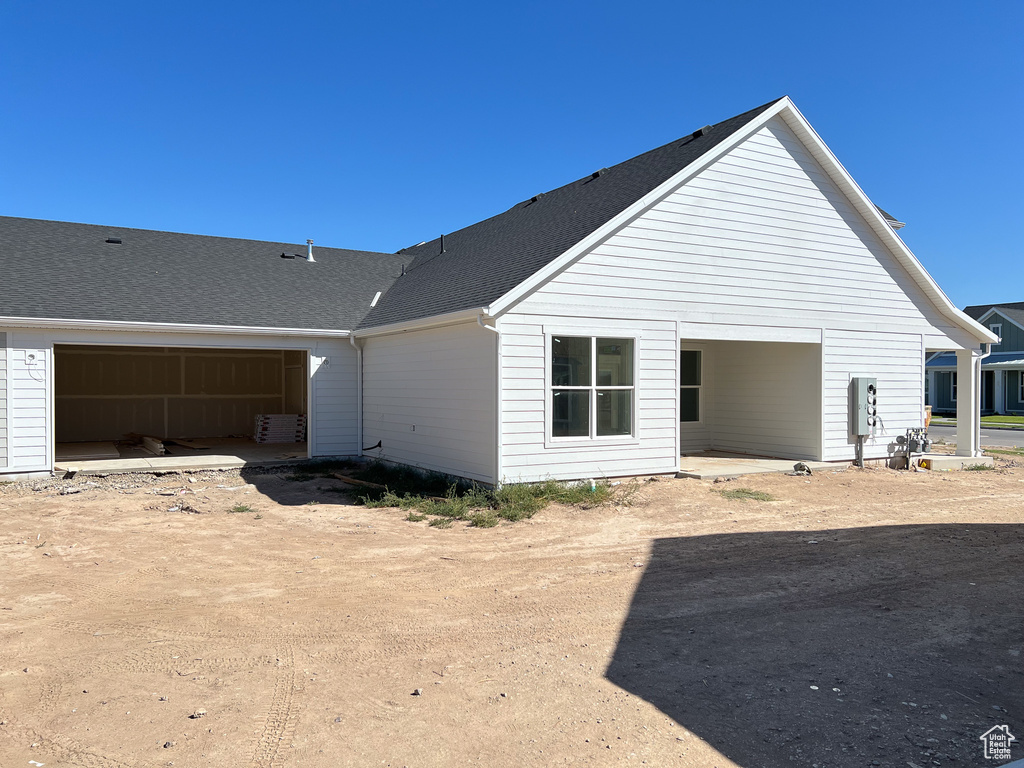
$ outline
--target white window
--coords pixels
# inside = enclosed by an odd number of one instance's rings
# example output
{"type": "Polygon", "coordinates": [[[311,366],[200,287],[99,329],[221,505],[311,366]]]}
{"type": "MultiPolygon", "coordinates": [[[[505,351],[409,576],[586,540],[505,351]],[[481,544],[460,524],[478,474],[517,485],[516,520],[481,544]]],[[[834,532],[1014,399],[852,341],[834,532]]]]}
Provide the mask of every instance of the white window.
{"type": "Polygon", "coordinates": [[[1024,369],[1018,372],[1019,391],[1018,396],[1018,402],[1024,403],[1024,369]]]}
{"type": "Polygon", "coordinates": [[[585,439],[634,436],[635,384],[635,338],[574,336],[557,334],[551,336],[550,355],[551,419],[550,434],[553,439],[564,438],[585,439]]]}
{"type": "Polygon", "coordinates": [[[702,352],[698,350],[680,350],[680,422],[701,422],[702,361],[702,352]]]}
{"type": "Polygon", "coordinates": [[[1002,337],[1002,324],[1000,323],[998,324],[991,324],[990,329],[993,333],[1001,339],[1002,337]]]}
{"type": "Polygon", "coordinates": [[[957,372],[951,372],[951,401],[955,403],[957,400],[957,372]]]}

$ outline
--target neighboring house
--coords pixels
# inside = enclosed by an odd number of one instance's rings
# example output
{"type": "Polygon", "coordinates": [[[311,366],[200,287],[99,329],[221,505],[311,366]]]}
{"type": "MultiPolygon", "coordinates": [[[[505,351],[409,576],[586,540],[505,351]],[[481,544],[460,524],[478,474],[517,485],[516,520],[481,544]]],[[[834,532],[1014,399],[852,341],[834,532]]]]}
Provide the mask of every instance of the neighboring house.
{"type": "MultiPolygon", "coordinates": [[[[967,306],[963,312],[987,328],[1000,339],[1000,343],[991,345],[991,354],[981,361],[981,413],[985,415],[1001,414],[1024,415],[1024,302],[967,306]]],[[[926,396],[935,413],[952,413],[956,411],[959,387],[955,356],[947,353],[933,355],[927,362],[926,396]]]]}
{"type": "MultiPolygon", "coordinates": [[[[959,413],[978,422],[977,349],[996,336],[954,307],[893,230],[902,224],[873,205],[787,97],[519,203],[490,219],[390,255],[317,248],[312,263],[290,245],[22,219],[0,219],[0,245],[4,279],[0,302],[0,472],[27,474],[51,471],[56,441],[109,440],[129,431],[195,437],[234,434],[258,411],[308,412],[310,456],[367,455],[493,483],[675,472],[681,453],[709,449],[801,459],[850,461],[857,441],[850,431],[850,381],[855,375],[877,378],[880,423],[864,447],[867,458],[888,456],[895,436],[922,423],[924,360],[929,351],[953,352],[961,373],[959,413]]],[[[977,455],[976,429],[959,441],[961,455],[977,455]]]]}

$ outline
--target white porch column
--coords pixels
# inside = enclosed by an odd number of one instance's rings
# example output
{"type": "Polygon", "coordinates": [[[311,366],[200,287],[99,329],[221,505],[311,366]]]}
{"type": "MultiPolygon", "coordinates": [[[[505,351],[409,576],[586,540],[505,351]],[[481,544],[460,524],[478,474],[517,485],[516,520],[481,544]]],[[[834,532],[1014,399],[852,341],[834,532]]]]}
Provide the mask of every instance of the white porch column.
{"type": "Polygon", "coordinates": [[[973,350],[956,350],[957,368],[957,397],[956,401],[957,431],[957,442],[956,455],[972,457],[981,456],[978,441],[978,434],[980,427],[980,373],[973,350]]]}
{"type": "Polygon", "coordinates": [[[1005,393],[1005,389],[1006,371],[996,369],[993,374],[994,376],[994,400],[993,407],[996,414],[1003,414],[1005,409],[1005,404],[1006,400],[1005,393]]]}

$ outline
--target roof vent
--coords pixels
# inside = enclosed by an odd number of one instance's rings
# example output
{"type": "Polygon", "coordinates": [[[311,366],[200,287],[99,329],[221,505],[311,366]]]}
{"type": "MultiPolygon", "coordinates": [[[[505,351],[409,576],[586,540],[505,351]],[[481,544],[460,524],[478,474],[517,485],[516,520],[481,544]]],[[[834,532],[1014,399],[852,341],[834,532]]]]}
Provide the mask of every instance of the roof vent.
{"type": "Polygon", "coordinates": [[[308,262],[315,263],[315,260],[313,256],[313,245],[314,241],[311,239],[306,239],[307,247],[307,252],[306,261],[308,262]]]}
{"type": "Polygon", "coordinates": [[[605,174],[608,170],[608,168],[602,168],[592,174],[591,178],[596,179],[605,174]]]}
{"type": "Polygon", "coordinates": [[[544,197],[545,193],[538,193],[538,194],[531,198],[530,202],[535,203],[543,197],[544,197]]]}
{"type": "Polygon", "coordinates": [[[122,244],[122,239],[120,238],[112,237],[108,237],[105,242],[107,243],[114,244],[122,244]]]}
{"type": "Polygon", "coordinates": [[[707,125],[692,133],[692,138],[698,138],[706,135],[712,130],[713,126],[707,125]]]}
{"type": "Polygon", "coordinates": [[[282,252],[280,255],[280,258],[287,259],[295,259],[297,255],[295,254],[291,254],[282,252]]]}

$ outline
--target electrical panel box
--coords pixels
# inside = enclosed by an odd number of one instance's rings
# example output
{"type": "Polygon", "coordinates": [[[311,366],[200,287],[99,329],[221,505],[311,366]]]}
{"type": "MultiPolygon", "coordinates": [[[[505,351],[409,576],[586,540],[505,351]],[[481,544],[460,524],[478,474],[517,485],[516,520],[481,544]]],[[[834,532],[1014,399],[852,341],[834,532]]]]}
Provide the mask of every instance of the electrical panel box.
{"type": "Polygon", "coordinates": [[[864,436],[873,434],[877,419],[877,382],[875,377],[854,377],[851,382],[850,389],[850,426],[852,435],[864,436]]]}

